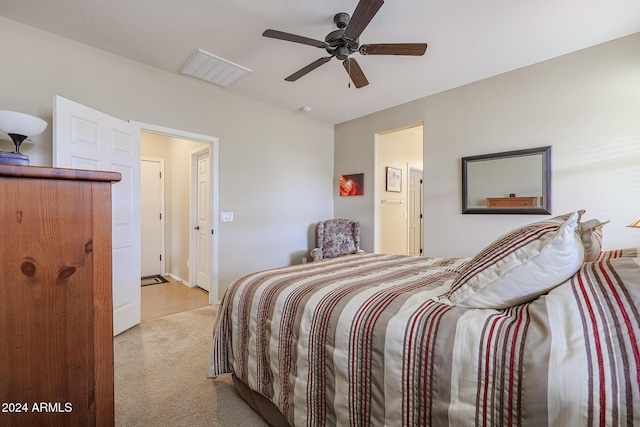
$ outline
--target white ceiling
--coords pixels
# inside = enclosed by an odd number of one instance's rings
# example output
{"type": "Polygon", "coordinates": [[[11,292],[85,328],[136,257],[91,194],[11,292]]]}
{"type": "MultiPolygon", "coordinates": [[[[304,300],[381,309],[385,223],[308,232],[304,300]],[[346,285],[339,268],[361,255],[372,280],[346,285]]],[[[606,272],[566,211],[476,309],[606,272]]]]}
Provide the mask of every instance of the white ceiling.
{"type": "Polygon", "coordinates": [[[245,0],[38,0],[0,0],[0,15],[174,73],[198,48],[253,70],[227,90],[293,111],[305,106],[311,106],[310,116],[332,123],[338,123],[383,109],[621,37],[640,31],[640,0],[419,0],[387,1],[361,35],[360,44],[425,42],[430,45],[423,57],[377,56],[354,54],[371,84],[363,88],[348,87],[348,76],[340,62],[336,58],[295,82],[284,82],[284,78],[306,65],[328,54],[320,48],[261,37],[262,32],[269,28],[321,40],[334,29],[333,16],[338,12],[352,13],[359,0],[277,0],[267,1],[245,0]]]}

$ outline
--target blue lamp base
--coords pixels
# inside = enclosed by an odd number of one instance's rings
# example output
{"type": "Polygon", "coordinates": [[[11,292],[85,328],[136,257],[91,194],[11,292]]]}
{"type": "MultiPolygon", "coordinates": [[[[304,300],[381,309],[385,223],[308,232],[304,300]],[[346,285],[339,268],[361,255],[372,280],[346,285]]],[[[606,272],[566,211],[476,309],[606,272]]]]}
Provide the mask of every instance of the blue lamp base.
{"type": "Polygon", "coordinates": [[[5,164],[22,165],[29,166],[29,160],[28,156],[20,153],[12,152],[0,152],[0,164],[5,164]]]}

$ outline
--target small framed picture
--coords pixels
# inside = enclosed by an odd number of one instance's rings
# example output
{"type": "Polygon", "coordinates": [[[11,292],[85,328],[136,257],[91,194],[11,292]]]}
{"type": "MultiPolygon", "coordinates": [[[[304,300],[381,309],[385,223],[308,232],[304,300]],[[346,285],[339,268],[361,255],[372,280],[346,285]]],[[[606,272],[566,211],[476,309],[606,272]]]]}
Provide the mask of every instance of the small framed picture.
{"type": "Polygon", "coordinates": [[[364,173],[359,173],[357,174],[350,174],[340,175],[340,181],[339,186],[340,192],[340,196],[360,196],[364,195],[364,173]]]}
{"type": "Polygon", "coordinates": [[[401,192],[402,174],[402,170],[397,168],[387,167],[386,192],[401,192]]]}

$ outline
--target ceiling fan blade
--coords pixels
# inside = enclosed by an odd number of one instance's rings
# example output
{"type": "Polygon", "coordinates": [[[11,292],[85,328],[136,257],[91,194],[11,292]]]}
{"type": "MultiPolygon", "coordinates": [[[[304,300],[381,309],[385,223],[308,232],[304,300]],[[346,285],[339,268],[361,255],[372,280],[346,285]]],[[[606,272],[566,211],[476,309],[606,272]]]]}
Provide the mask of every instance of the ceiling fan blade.
{"type": "Polygon", "coordinates": [[[291,75],[285,78],[285,80],[290,82],[295,81],[301,77],[314,70],[320,66],[328,62],[332,59],[332,55],[328,57],[324,57],[317,60],[304,67],[291,75]]]}
{"type": "Polygon", "coordinates": [[[350,40],[356,40],[373,18],[383,4],[385,0],[361,0],[356,7],[344,32],[343,37],[350,40]]]}
{"type": "Polygon", "coordinates": [[[359,47],[359,52],[364,55],[398,55],[421,56],[426,52],[427,47],[427,43],[401,43],[397,44],[366,44],[359,47]]]}
{"type": "Polygon", "coordinates": [[[305,37],[276,30],[268,29],[261,34],[265,37],[267,37],[297,43],[308,45],[321,48],[327,48],[328,44],[323,41],[313,39],[305,37]]]}
{"type": "Polygon", "coordinates": [[[354,58],[348,58],[342,63],[345,69],[349,75],[356,88],[360,88],[365,86],[369,84],[367,79],[362,70],[357,62],[354,58]]]}

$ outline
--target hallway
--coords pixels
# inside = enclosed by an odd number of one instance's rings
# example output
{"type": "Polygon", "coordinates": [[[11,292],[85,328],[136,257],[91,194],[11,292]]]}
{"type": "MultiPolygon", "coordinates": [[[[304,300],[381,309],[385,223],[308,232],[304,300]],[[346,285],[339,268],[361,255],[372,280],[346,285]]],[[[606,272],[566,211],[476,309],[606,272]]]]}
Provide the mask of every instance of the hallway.
{"type": "Polygon", "coordinates": [[[198,287],[190,288],[176,281],[167,275],[165,278],[170,282],[165,283],[143,286],[141,290],[141,321],[148,320],[166,316],[190,310],[208,305],[209,293],[198,287]]]}

